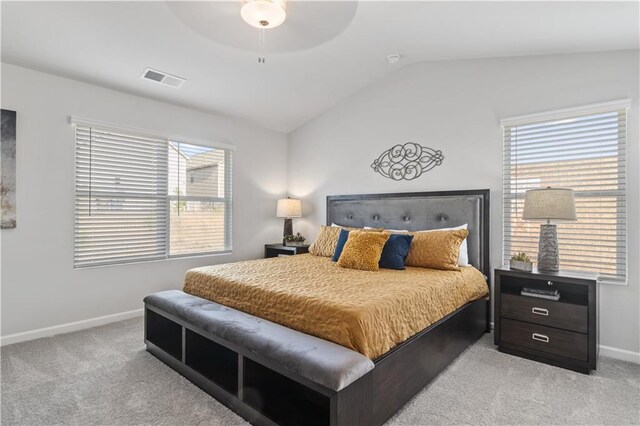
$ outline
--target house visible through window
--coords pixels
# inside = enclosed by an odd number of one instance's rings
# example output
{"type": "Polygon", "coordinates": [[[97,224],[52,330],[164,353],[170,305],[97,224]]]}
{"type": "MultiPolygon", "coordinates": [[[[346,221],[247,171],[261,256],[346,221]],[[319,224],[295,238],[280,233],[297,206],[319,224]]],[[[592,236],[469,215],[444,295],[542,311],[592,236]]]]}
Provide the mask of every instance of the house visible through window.
{"type": "Polygon", "coordinates": [[[231,190],[225,184],[226,159],[228,155],[225,150],[215,149],[179,142],[169,142],[169,186],[171,193],[169,255],[177,255],[224,251],[227,243],[224,237],[224,232],[227,216],[226,192],[231,190]]]}
{"type": "Polygon", "coordinates": [[[558,232],[561,268],[599,272],[601,281],[625,284],[627,271],[626,212],[626,128],[627,102],[616,102],[577,109],[503,120],[504,142],[503,195],[504,206],[503,251],[505,263],[516,252],[526,252],[533,260],[537,258],[539,223],[522,221],[525,190],[543,187],[574,188],[578,221],[559,223],[558,232]]]}
{"type": "Polygon", "coordinates": [[[76,123],[76,167],[75,238],[74,265],[80,267],[163,259],[178,256],[230,252],[232,247],[232,150],[194,144],[158,137],[76,123]]]}

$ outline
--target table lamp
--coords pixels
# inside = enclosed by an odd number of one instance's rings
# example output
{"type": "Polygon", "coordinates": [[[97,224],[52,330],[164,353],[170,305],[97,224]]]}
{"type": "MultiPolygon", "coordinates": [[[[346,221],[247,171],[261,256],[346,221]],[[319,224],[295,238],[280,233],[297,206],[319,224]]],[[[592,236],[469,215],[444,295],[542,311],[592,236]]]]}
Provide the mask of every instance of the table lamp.
{"type": "Polygon", "coordinates": [[[283,241],[284,244],[284,237],[289,235],[293,235],[292,218],[301,217],[301,201],[298,199],[285,198],[287,199],[279,199],[277,203],[277,217],[284,218],[283,241]]]}
{"type": "Polygon", "coordinates": [[[538,262],[537,266],[538,270],[548,272],[557,272],[559,269],[559,257],[557,233],[557,228],[556,223],[552,224],[551,221],[577,221],[574,197],[574,193],[573,189],[555,188],[548,187],[544,188],[525,191],[525,198],[523,214],[523,219],[531,221],[543,220],[547,222],[540,225],[538,257],[538,262]]]}

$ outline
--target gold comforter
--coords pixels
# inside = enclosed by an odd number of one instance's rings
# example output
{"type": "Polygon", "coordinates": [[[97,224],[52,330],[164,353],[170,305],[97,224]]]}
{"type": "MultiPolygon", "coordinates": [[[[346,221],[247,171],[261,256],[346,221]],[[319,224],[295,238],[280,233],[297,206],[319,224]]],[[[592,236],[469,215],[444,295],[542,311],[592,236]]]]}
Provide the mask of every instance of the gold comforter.
{"type": "Polygon", "coordinates": [[[280,324],[336,343],[359,352],[373,360],[416,333],[467,303],[488,295],[488,287],[481,273],[473,267],[464,267],[459,271],[444,271],[410,267],[403,271],[383,269],[374,272],[345,269],[338,266],[328,258],[306,254],[287,257],[256,260],[196,268],[188,271],[185,278],[184,292],[216,302],[280,324]]]}

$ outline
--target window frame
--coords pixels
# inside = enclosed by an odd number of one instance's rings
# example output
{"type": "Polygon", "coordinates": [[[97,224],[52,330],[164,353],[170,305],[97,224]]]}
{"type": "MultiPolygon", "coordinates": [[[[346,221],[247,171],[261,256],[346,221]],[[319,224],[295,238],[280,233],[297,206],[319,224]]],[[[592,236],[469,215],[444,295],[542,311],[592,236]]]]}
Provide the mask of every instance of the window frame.
{"type": "MultiPolygon", "coordinates": [[[[129,265],[133,264],[209,256],[228,255],[233,253],[233,245],[234,223],[233,216],[235,200],[234,193],[234,177],[235,171],[233,167],[236,147],[232,144],[176,135],[129,126],[75,116],[69,116],[69,121],[73,129],[74,163],[74,172],[73,179],[74,191],[73,246],[73,268],[78,270],[104,267],[129,265]],[[133,137],[137,137],[161,139],[168,147],[170,143],[178,142],[228,151],[224,155],[225,167],[225,184],[230,190],[222,197],[181,196],[179,200],[195,201],[218,202],[224,203],[225,213],[224,237],[226,250],[222,250],[170,255],[171,221],[170,214],[171,202],[179,197],[175,195],[169,195],[168,188],[164,197],[166,209],[165,238],[166,239],[164,257],[157,257],[146,259],[122,260],[80,265],[76,264],[76,223],[78,192],[75,188],[77,181],[77,168],[75,160],[77,153],[77,126],[94,127],[104,131],[122,132],[133,137]],[[227,184],[226,179],[230,179],[227,184]]],[[[166,176],[168,181],[169,171],[169,163],[167,162],[166,176]]]]}
{"type": "MultiPolygon", "coordinates": [[[[507,237],[511,236],[511,232],[507,233],[507,223],[512,223],[506,216],[506,203],[518,198],[517,193],[507,192],[507,182],[511,182],[512,178],[505,173],[507,162],[512,157],[507,151],[507,127],[573,118],[584,115],[619,112],[625,110],[625,148],[623,158],[617,157],[618,164],[624,163],[624,180],[625,180],[623,197],[626,205],[628,201],[628,193],[629,189],[627,183],[628,169],[626,165],[628,161],[626,146],[628,142],[628,131],[629,109],[631,105],[631,99],[621,99],[612,101],[585,105],[571,108],[559,109],[546,112],[515,116],[500,120],[502,139],[502,150],[503,154],[502,163],[502,199],[503,203],[502,214],[502,228],[503,232],[501,240],[502,246],[502,262],[507,258],[506,248],[510,245],[506,243],[507,237]]],[[[597,281],[601,283],[626,286],[629,280],[629,221],[626,211],[623,216],[625,233],[624,238],[624,280],[601,275],[597,281]]],[[[619,192],[620,190],[601,191],[592,190],[590,191],[576,191],[576,199],[601,195],[609,195],[613,192],[619,192]]],[[[620,154],[620,148],[618,148],[618,157],[620,154]]],[[[562,257],[562,247],[560,249],[562,257]]]]}

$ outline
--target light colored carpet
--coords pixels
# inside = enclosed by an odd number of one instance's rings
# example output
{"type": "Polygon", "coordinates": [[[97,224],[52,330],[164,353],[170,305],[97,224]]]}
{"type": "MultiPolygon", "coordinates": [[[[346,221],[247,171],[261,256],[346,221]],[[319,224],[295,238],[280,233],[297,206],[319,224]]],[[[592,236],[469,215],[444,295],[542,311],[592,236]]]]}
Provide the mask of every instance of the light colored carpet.
{"type": "MultiPolygon", "coordinates": [[[[2,400],[1,425],[39,425],[44,424],[107,425],[154,424],[177,425],[231,425],[246,424],[243,420],[144,350],[141,318],[73,333],[2,347],[1,393],[2,400]]],[[[448,369],[403,408],[388,424],[395,425],[460,424],[640,424],[640,366],[605,358],[600,359],[598,371],[588,376],[499,353],[494,347],[490,336],[486,335],[453,363],[448,369]]]]}

